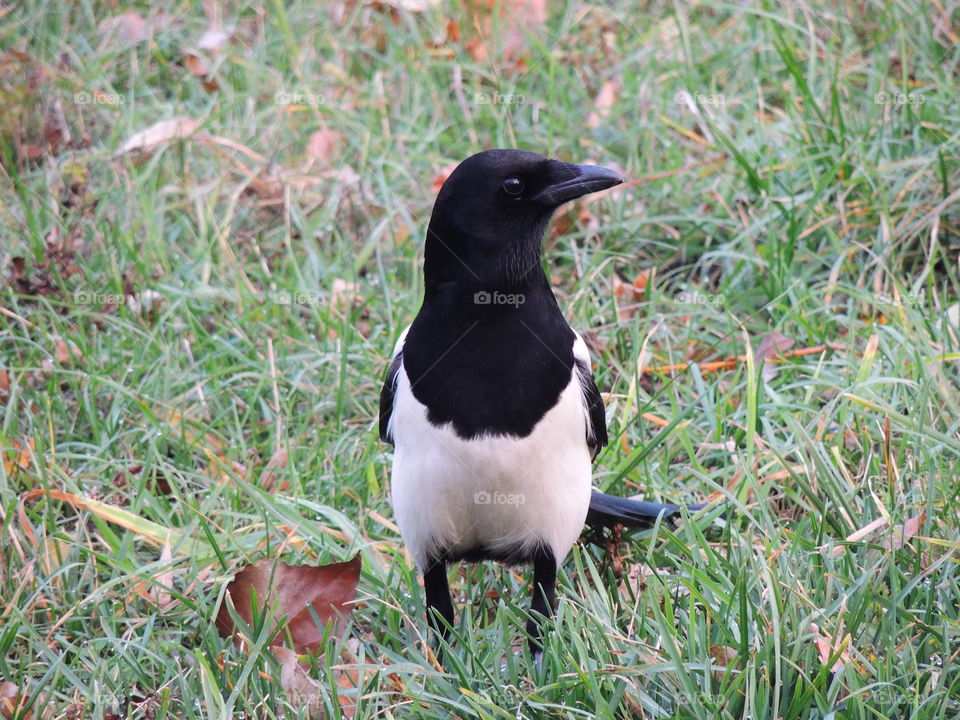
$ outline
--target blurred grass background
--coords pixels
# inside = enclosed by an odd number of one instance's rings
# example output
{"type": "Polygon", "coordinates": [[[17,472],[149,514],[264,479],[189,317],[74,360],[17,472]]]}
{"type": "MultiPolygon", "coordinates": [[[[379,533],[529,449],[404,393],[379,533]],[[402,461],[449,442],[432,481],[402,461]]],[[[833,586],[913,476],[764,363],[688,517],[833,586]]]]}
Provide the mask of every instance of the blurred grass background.
{"type": "Polygon", "coordinates": [[[0,4],[0,626],[0,710],[4,717],[291,717],[311,710],[281,690],[277,660],[267,651],[242,652],[218,637],[213,621],[226,579],[242,564],[266,557],[317,564],[362,554],[364,567],[351,628],[313,667],[329,717],[386,718],[939,718],[960,716],[960,576],[958,333],[959,25],[956,7],[935,2],[764,3],[390,2],[127,4],[54,0],[0,4]],[[545,239],[545,265],[567,317],[589,339],[613,441],[596,463],[596,482],[609,492],[676,501],[724,497],[729,516],[577,547],[564,566],[557,619],[542,677],[535,677],[521,637],[528,594],[526,573],[490,566],[451,570],[460,617],[459,639],[442,670],[431,663],[422,634],[423,601],[391,516],[388,499],[390,451],[375,436],[378,393],[394,341],[419,308],[422,237],[438,184],[457,161],[489,147],[517,147],[622,169],[630,185],[561,212],[545,239]],[[37,492],[55,489],[130,512],[128,528],[37,492]],[[349,669],[359,688],[337,687],[334,666],[349,669]],[[166,552],[146,523],[175,530],[166,552]]]}

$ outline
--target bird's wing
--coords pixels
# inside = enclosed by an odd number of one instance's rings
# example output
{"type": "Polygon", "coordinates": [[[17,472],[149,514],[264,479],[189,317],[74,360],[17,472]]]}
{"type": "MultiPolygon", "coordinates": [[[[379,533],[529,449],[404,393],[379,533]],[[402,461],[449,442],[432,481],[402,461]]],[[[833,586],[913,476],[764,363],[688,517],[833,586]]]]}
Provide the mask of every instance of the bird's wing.
{"type": "Polygon", "coordinates": [[[591,458],[595,460],[602,447],[608,443],[608,439],[603,401],[592,374],[589,352],[580,335],[575,333],[576,337],[573,350],[575,365],[574,370],[580,383],[583,397],[587,423],[586,439],[591,452],[591,458]]]}
{"type": "Polygon", "coordinates": [[[409,329],[409,327],[402,333],[395,346],[392,361],[380,394],[379,427],[379,433],[382,441],[393,444],[392,418],[394,406],[394,398],[397,381],[403,362],[403,347],[405,338],[409,329]]]}

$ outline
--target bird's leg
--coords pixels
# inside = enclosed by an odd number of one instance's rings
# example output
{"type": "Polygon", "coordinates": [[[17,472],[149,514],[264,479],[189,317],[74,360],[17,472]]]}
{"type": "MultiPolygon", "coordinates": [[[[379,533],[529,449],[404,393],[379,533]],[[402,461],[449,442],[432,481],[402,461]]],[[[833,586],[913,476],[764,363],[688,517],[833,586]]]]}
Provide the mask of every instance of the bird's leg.
{"type": "Polygon", "coordinates": [[[449,588],[445,560],[432,561],[423,574],[426,601],[426,612],[429,625],[433,629],[437,642],[438,658],[442,649],[442,641],[447,639],[449,632],[449,628],[453,626],[454,620],[454,610],[449,588]]]}
{"type": "Polygon", "coordinates": [[[539,667],[542,660],[543,646],[543,621],[553,615],[557,566],[556,561],[551,550],[541,546],[534,555],[533,560],[534,571],[532,600],[531,605],[531,617],[527,624],[527,631],[530,637],[530,646],[539,667]]]}

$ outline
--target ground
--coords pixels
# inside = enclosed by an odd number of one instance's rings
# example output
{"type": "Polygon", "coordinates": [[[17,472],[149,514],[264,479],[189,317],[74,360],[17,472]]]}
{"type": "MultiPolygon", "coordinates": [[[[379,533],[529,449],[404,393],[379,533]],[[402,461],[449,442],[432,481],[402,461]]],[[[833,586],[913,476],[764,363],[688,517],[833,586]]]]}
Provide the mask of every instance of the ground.
{"type": "Polygon", "coordinates": [[[0,677],[0,717],[290,717],[308,712],[369,718],[936,718],[960,716],[960,549],[958,333],[960,26],[955,6],[936,3],[764,3],[347,1],[152,5],[54,0],[0,5],[0,677]],[[675,502],[722,500],[726,514],[577,545],[562,569],[556,622],[539,675],[522,640],[529,575],[491,565],[450,571],[460,616],[457,642],[438,668],[423,635],[423,599],[388,506],[390,451],[377,437],[377,400],[394,342],[420,305],[423,234],[438,185],[459,159],[489,147],[518,147],[623,171],[627,185],[563,210],[545,239],[545,265],[562,308],[590,345],[612,439],[595,464],[595,484],[609,492],[675,502]],[[262,634],[240,649],[219,635],[214,621],[228,580],[245,564],[264,559],[311,565],[351,559],[359,551],[363,567],[349,624],[308,670],[321,685],[293,688],[262,634]]]}

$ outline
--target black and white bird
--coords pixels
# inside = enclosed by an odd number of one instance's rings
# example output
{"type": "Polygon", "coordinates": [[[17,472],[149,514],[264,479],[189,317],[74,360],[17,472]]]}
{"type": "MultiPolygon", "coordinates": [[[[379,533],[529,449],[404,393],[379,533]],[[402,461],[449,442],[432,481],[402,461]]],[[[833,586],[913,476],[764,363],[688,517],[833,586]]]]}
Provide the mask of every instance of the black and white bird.
{"type": "Polygon", "coordinates": [[[608,440],[603,403],[593,378],[587,345],[565,320],[541,265],[541,240],[550,217],[562,203],[624,183],[620,173],[597,166],[568,164],[521,150],[489,150],[464,160],[444,183],[435,202],[425,241],[423,304],[412,324],[400,335],[380,398],[380,436],[394,447],[391,489],[394,514],[404,541],[424,578],[428,620],[441,637],[455,621],[447,574],[448,562],[489,560],[533,566],[533,595],[528,630],[534,651],[541,649],[541,618],[552,614],[557,568],[583,530],[584,524],[643,526],[679,513],[680,507],[614,497],[592,490],[591,463],[608,440]]]}

